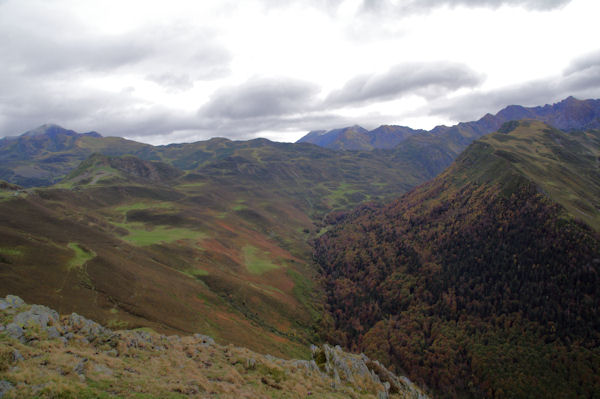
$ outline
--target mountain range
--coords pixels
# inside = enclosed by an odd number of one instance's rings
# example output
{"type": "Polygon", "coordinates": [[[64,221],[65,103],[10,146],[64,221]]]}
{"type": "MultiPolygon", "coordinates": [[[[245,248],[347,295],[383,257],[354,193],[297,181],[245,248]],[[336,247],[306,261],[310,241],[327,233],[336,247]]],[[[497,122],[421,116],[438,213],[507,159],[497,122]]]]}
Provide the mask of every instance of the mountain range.
{"type": "Polygon", "coordinates": [[[412,129],[404,126],[384,125],[370,131],[363,128],[358,125],[326,131],[325,130],[311,131],[296,142],[300,143],[305,142],[315,144],[322,147],[340,150],[362,150],[385,149],[393,148],[408,139],[418,142],[439,137],[454,144],[467,143],[476,138],[495,131],[504,123],[511,120],[532,119],[543,121],[561,130],[583,130],[600,128],[600,100],[578,100],[573,97],[569,97],[556,104],[532,107],[525,107],[517,105],[511,105],[503,109],[494,115],[488,113],[477,121],[460,123],[453,126],[438,126],[429,131],[412,129]]]}
{"type": "Polygon", "coordinates": [[[115,330],[146,328],[161,334],[208,334],[220,344],[232,343],[275,356],[310,358],[309,343],[332,342],[353,351],[362,351],[440,397],[589,397],[600,393],[599,297],[596,286],[600,263],[600,136],[597,100],[580,101],[571,97],[557,104],[531,108],[512,106],[476,121],[422,132],[384,125],[373,134],[357,126],[328,135],[331,145],[343,139],[346,150],[355,138],[371,146],[366,150],[347,151],[305,143],[277,143],[262,139],[239,141],[217,138],[201,142],[155,146],[91,132],[82,134],[54,125],[45,125],[16,137],[0,140],[0,218],[0,295],[17,294],[28,302],[48,305],[63,313],[77,312],[115,330]]]}

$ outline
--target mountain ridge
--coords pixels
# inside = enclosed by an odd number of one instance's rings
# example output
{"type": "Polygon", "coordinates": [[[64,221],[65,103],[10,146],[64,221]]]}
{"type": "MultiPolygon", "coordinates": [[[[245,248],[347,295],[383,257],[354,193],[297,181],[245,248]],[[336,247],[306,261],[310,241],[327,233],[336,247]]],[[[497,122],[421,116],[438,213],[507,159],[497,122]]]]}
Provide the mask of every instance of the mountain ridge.
{"type": "Polygon", "coordinates": [[[326,339],[352,349],[375,355],[395,370],[406,370],[412,380],[430,387],[439,397],[537,397],[595,395],[600,389],[600,379],[595,371],[600,365],[600,354],[597,350],[600,339],[600,293],[596,279],[600,270],[600,242],[597,195],[600,184],[600,167],[588,161],[596,159],[600,150],[600,132],[566,133],[537,121],[515,122],[473,143],[440,175],[388,204],[366,204],[348,213],[333,213],[328,216],[329,228],[315,243],[315,255],[325,282],[330,319],[325,323],[326,339]],[[584,220],[576,207],[583,207],[591,214],[584,220]],[[582,177],[563,186],[574,174],[582,177]]]}
{"type": "Polygon", "coordinates": [[[596,129],[600,128],[600,99],[579,100],[571,96],[557,103],[531,107],[525,107],[518,105],[509,105],[493,115],[489,113],[476,121],[462,122],[452,126],[439,125],[429,131],[394,125],[390,126],[384,125],[370,131],[358,126],[327,131],[313,131],[301,138],[297,142],[307,142],[328,148],[340,150],[358,150],[387,149],[392,148],[408,138],[416,135],[423,134],[443,135],[454,130],[471,130],[474,134],[467,136],[468,138],[479,137],[497,130],[502,124],[510,120],[533,119],[544,121],[561,130],[569,130],[596,129]],[[342,140],[340,133],[348,130],[352,130],[357,133],[357,138],[354,142],[348,139],[342,140]],[[392,136],[392,140],[378,141],[377,137],[383,129],[387,129],[388,134],[392,136]]]}

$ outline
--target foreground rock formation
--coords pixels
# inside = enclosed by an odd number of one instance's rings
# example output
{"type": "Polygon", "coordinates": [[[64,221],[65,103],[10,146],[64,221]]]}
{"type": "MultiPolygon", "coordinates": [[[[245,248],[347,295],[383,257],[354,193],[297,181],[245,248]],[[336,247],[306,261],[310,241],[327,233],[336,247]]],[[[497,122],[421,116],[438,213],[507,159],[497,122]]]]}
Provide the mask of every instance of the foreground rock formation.
{"type": "Polygon", "coordinates": [[[210,337],[198,334],[185,337],[160,335],[146,330],[113,331],[74,313],[68,316],[59,316],[56,311],[41,305],[28,305],[18,297],[10,295],[0,301],[0,398],[49,397],[73,398],[112,397],[174,398],[181,397],[256,398],[260,397],[303,398],[309,396],[323,398],[426,398],[423,392],[404,377],[397,377],[382,365],[365,356],[346,353],[340,347],[312,346],[312,360],[286,360],[267,355],[262,355],[243,348],[217,345],[210,337]]]}

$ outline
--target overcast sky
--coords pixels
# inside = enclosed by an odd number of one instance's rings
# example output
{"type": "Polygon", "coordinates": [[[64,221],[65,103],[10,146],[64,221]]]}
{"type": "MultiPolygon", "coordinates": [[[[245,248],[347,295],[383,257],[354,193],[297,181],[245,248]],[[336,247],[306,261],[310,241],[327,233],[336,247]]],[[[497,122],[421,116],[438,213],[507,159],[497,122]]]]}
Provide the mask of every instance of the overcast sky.
{"type": "Polygon", "coordinates": [[[531,106],[556,102],[570,95],[580,98],[600,98],[600,0],[318,0],[171,1],[0,0],[0,137],[17,135],[45,123],[55,123],[80,132],[94,130],[106,136],[120,136],[154,144],[197,141],[217,136],[238,139],[264,137],[279,141],[295,141],[308,131],[359,124],[369,129],[388,123],[430,129],[437,125],[478,119],[487,112],[495,113],[508,104],[531,106]]]}

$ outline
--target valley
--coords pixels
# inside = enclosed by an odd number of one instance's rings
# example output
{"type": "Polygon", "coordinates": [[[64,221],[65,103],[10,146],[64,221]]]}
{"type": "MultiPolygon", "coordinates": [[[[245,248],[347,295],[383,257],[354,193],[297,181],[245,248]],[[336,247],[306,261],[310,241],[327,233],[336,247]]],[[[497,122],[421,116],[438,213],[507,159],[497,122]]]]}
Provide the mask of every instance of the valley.
{"type": "Polygon", "coordinates": [[[17,137],[0,139],[0,235],[0,296],[19,295],[27,302],[48,305],[62,314],[76,312],[114,330],[148,329],[159,334],[208,334],[220,345],[232,344],[283,358],[309,358],[311,344],[328,342],[379,360],[399,375],[404,374],[436,397],[475,397],[590,396],[600,391],[599,315],[600,301],[596,278],[600,267],[600,195],[598,101],[567,99],[551,106],[528,108],[512,106],[476,121],[425,131],[383,126],[374,133],[355,127],[311,135],[330,139],[330,143],[279,143],[266,140],[232,141],[221,137],[195,143],[154,146],[91,132],[82,134],[49,124],[17,137]]]}

